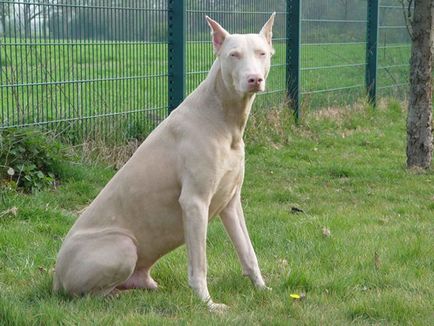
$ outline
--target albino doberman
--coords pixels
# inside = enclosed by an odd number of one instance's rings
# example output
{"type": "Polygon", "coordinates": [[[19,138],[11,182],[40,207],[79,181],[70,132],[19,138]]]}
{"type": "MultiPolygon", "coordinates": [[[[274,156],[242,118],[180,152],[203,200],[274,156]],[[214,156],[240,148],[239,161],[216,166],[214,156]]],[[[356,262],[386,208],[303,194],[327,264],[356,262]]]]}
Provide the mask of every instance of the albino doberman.
{"type": "Polygon", "coordinates": [[[230,34],[215,21],[206,17],[212,32],[212,41],[216,58],[207,77],[146,139],[129,160],[116,174],[77,220],[67,235],[58,254],[54,277],[54,291],[62,291],[73,295],[94,294],[106,295],[117,289],[131,289],[135,288],[156,289],[158,284],[150,277],[150,269],[159,258],[186,242],[189,261],[188,274],[189,284],[211,311],[223,310],[227,306],[212,302],[207,285],[206,235],[208,223],[213,216],[220,216],[236,250],[245,273],[258,288],[267,289],[260,271],[255,253],[248,234],[241,204],[241,191],[244,175],[244,149],[243,134],[250,111],[257,92],[264,91],[272,54],[272,28],[275,14],[274,12],[258,34],[230,34]]]}

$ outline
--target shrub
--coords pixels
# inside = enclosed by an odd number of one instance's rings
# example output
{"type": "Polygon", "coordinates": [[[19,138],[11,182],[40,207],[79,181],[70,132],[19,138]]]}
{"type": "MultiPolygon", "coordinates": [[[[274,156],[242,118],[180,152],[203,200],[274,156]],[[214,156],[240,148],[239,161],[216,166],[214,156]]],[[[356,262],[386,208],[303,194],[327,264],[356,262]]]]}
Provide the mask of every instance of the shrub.
{"type": "Polygon", "coordinates": [[[26,192],[34,192],[53,185],[60,179],[62,163],[64,159],[64,156],[61,144],[48,134],[39,130],[31,129],[7,129],[0,132],[0,185],[5,185],[17,189],[21,189],[26,192]]]}

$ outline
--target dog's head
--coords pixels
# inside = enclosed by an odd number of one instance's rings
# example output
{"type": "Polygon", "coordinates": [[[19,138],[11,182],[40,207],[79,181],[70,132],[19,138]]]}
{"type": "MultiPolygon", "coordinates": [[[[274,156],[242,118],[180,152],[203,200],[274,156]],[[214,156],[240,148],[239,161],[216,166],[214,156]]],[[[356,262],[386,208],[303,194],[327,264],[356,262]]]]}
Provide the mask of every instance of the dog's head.
{"type": "Polygon", "coordinates": [[[206,19],[211,29],[212,39],[214,51],[221,63],[221,67],[223,79],[226,85],[242,95],[250,93],[260,92],[265,90],[265,82],[269,72],[271,63],[271,56],[275,53],[272,44],[272,30],[275,14],[274,12],[258,34],[230,34],[218,23],[207,16],[206,19]]]}

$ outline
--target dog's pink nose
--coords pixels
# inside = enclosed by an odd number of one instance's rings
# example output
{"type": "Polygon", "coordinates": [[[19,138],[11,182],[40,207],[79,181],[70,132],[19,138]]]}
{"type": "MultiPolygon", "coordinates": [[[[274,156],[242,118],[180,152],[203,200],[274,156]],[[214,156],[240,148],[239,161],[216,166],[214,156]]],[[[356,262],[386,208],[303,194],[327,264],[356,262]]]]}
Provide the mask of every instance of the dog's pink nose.
{"type": "Polygon", "coordinates": [[[246,78],[248,78],[248,84],[252,86],[254,85],[258,85],[262,83],[263,82],[263,78],[259,75],[250,75],[246,78]]]}

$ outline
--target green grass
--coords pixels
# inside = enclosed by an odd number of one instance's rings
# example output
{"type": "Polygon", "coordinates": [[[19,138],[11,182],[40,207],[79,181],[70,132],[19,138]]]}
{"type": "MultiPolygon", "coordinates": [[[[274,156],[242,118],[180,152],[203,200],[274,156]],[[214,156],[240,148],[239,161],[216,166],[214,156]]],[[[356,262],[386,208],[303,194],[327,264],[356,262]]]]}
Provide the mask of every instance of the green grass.
{"type": "MultiPolygon", "coordinates": [[[[153,122],[161,120],[166,114],[168,85],[167,80],[168,61],[166,44],[158,43],[154,44],[119,42],[67,40],[53,40],[45,44],[43,40],[3,38],[0,53],[0,85],[22,85],[15,87],[1,87],[0,94],[2,98],[0,105],[3,120],[9,125],[40,122],[68,118],[89,118],[83,124],[91,122],[91,128],[78,126],[82,133],[92,136],[93,129],[105,129],[97,124],[106,124],[106,130],[116,129],[110,124],[123,126],[115,128],[120,132],[124,132],[131,137],[137,136],[135,122],[138,118],[132,114],[128,122],[124,113],[132,111],[151,110],[145,116],[146,120],[153,122]]],[[[303,45],[301,49],[301,63],[304,70],[301,74],[301,86],[304,96],[305,107],[310,109],[353,103],[365,94],[363,86],[365,66],[350,66],[322,69],[328,66],[359,64],[365,63],[365,46],[360,44],[334,45],[325,45],[303,45]],[[331,92],[323,90],[354,86],[361,85],[360,87],[331,92]],[[309,94],[313,91],[322,93],[309,94]],[[316,67],[322,68],[309,70],[316,67]]],[[[211,43],[187,43],[186,69],[188,73],[186,80],[187,93],[191,92],[205,77],[214,59],[211,43]]],[[[285,43],[275,41],[276,54],[272,61],[274,65],[267,81],[267,89],[272,92],[283,91],[260,96],[257,102],[257,107],[280,103],[285,96],[286,56],[285,43]]],[[[408,64],[409,48],[405,47],[383,49],[379,51],[379,65],[408,64]]],[[[394,67],[387,70],[379,69],[379,87],[405,82],[408,75],[408,67],[394,67]]],[[[403,93],[392,88],[380,91],[381,95],[399,95],[403,93]]],[[[153,129],[153,123],[149,123],[148,129],[153,129]]],[[[76,138],[87,138],[80,135],[76,138]]]]}
{"type": "Polygon", "coordinates": [[[387,324],[428,325],[433,321],[434,291],[434,262],[432,258],[434,229],[434,175],[431,171],[423,173],[405,170],[405,115],[398,103],[374,111],[363,107],[321,111],[307,116],[300,126],[293,125],[284,111],[258,111],[251,117],[247,133],[246,178],[243,190],[243,203],[249,229],[265,279],[273,291],[264,293],[254,290],[248,280],[242,277],[236,255],[218,218],[210,224],[208,237],[209,287],[215,301],[230,304],[231,310],[222,316],[212,315],[200,304],[187,285],[187,264],[184,246],[163,258],[154,268],[153,275],[160,285],[158,292],[133,291],[122,294],[119,298],[87,298],[73,299],[51,294],[51,273],[61,241],[72,224],[78,211],[87,205],[114,173],[112,168],[99,164],[90,165],[75,164],[68,178],[55,190],[26,195],[3,190],[0,212],[17,206],[17,215],[0,213],[0,319],[4,325],[57,324],[135,325],[140,324],[223,324],[310,325],[387,324]],[[302,292],[306,295],[303,301],[294,301],[288,295],[302,292]],[[330,228],[331,237],[323,237],[322,227],[330,228]],[[293,214],[291,207],[302,209],[303,213],[293,214]]]}

